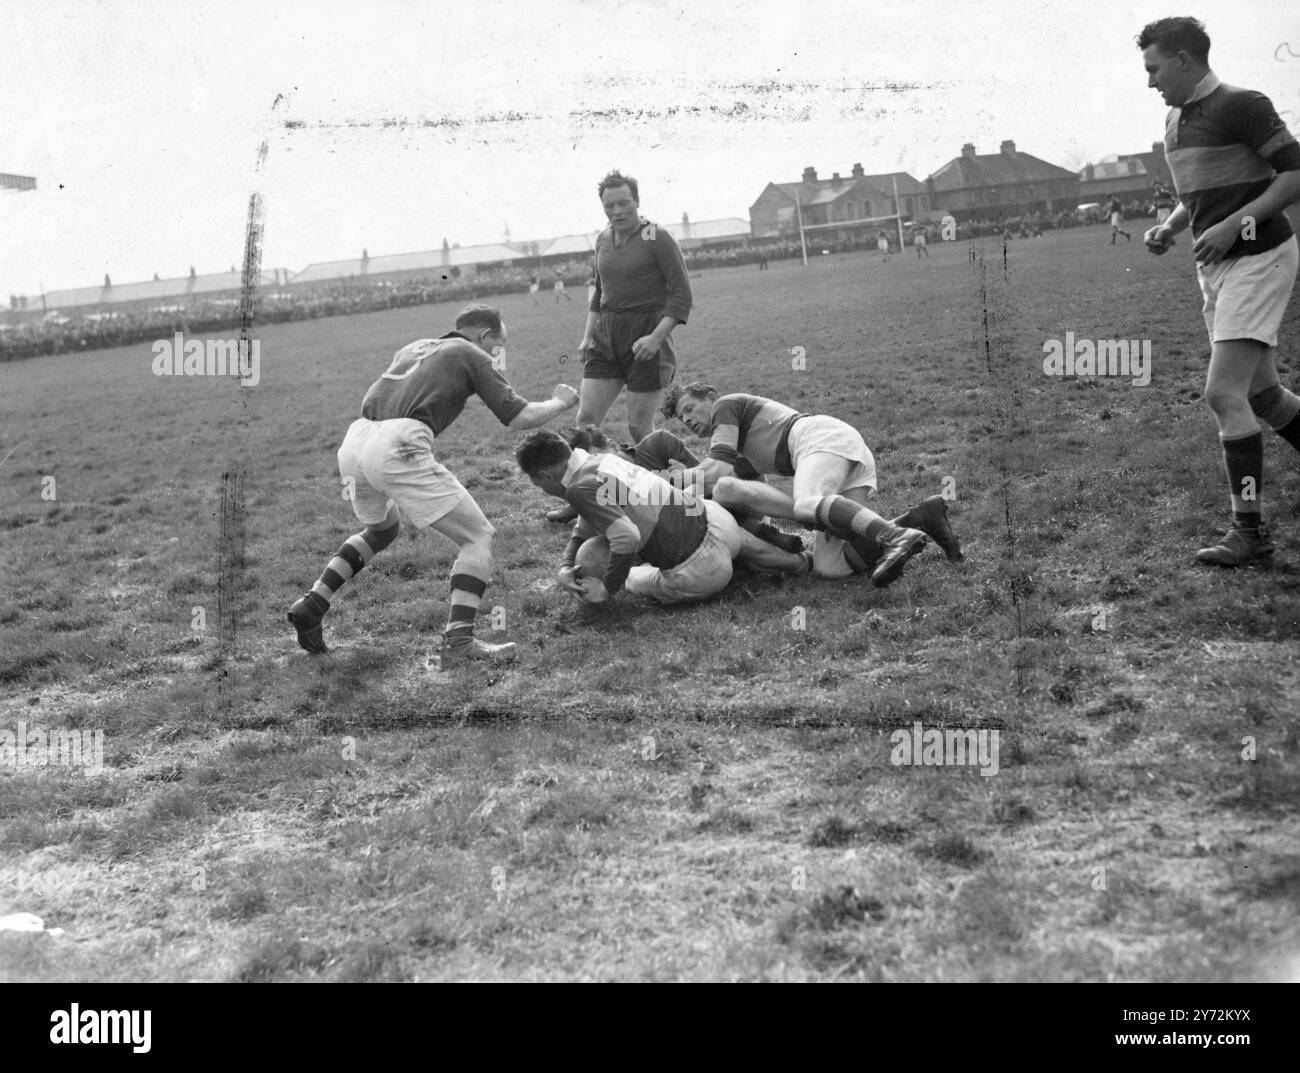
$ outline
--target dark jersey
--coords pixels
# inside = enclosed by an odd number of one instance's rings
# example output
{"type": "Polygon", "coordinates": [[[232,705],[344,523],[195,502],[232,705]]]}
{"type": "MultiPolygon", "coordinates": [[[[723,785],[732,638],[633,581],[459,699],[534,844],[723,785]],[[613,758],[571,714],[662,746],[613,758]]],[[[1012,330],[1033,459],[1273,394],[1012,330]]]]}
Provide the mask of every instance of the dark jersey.
{"type": "Polygon", "coordinates": [[[588,307],[591,312],[651,312],[660,317],[668,315],[684,325],[687,321],[693,300],[686,266],[678,244],[666,230],[651,222],[641,220],[641,226],[620,246],[615,246],[612,229],[606,229],[597,237],[595,250],[596,288],[588,307]]]}
{"type": "Polygon", "coordinates": [[[365,393],[361,410],[362,416],[375,421],[410,417],[428,425],[436,437],[458,417],[469,398],[476,393],[503,425],[507,425],[529,404],[513,388],[497,368],[488,354],[461,334],[453,332],[441,338],[417,340],[398,351],[388,369],[365,393]]]}
{"type": "Polygon", "coordinates": [[[709,457],[736,466],[743,456],[758,473],[792,476],[795,472],[788,445],[789,433],[795,422],[807,415],[766,397],[738,393],[722,396],[716,400],[712,412],[709,457]]]}
{"type": "MultiPolygon", "coordinates": [[[[1300,148],[1267,97],[1260,93],[1223,84],[1211,72],[1198,87],[1191,102],[1171,110],[1166,120],[1165,153],[1180,201],[1187,207],[1194,237],[1230,216],[1268,189],[1277,172],[1300,170],[1300,148]]],[[[1267,252],[1290,239],[1294,230],[1282,212],[1256,223],[1253,238],[1238,237],[1224,258],[1267,252]]]]}

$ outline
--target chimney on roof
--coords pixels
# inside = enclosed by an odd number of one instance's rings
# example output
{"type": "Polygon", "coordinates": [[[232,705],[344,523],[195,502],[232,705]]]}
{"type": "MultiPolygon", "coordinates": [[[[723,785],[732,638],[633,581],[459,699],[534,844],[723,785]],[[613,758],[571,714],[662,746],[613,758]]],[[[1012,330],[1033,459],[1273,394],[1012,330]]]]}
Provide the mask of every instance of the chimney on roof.
{"type": "Polygon", "coordinates": [[[834,172],[832,179],[832,184],[833,188],[839,188],[842,184],[843,181],[839,172],[834,172]]]}
{"type": "Polygon", "coordinates": [[[1085,169],[1085,181],[1093,181],[1095,178],[1095,169],[1093,164],[1089,163],[1085,169]]]}
{"type": "Polygon", "coordinates": [[[1164,143],[1160,141],[1156,141],[1152,143],[1152,152],[1162,154],[1164,153],[1165,149],[1164,143]]]}
{"type": "Polygon", "coordinates": [[[862,164],[860,163],[853,164],[852,175],[854,179],[859,179],[864,178],[865,172],[862,164]]]}
{"type": "Polygon", "coordinates": [[[691,238],[691,224],[687,213],[683,211],[682,220],[683,238],[691,238]]]}
{"type": "Polygon", "coordinates": [[[1013,140],[1002,140],[1000,152],[1007,155],[1014,155],[1016,152],[1016,147],[1013,140]]]}
{"type": "Polygon", "coordinates": [[[963,145],[961,151],[962,157],[973,160],[975,159],[976,153],[974,144],[968,142],[963,145]]]}
{"type": "Polygon", "coordinates": [[[817,172],[814,167],[809,166],[804,169],[803,173],[802,182],[809,184],[814,184],[818,182],[817,172]]]}

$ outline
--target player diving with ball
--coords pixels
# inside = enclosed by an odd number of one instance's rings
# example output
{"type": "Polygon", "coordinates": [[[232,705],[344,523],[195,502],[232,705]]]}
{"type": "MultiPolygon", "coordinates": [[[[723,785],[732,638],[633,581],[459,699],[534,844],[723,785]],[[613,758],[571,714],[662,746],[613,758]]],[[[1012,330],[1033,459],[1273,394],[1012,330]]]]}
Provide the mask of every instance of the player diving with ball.
{"type": "Polygon", "coordinates": [[[571,445],[552,430],[537,430],[518,445],[515,457],[522,472],[541,490],[568,503],[580,516],[561,561],[560,584],[585,603],[601,604],[623,589],[667,604],[703,600],[723,590],[733,576],[733,563],[739,561],[757,570],[791,575],[806,574],[811,568],[811,556],[785,550],[746,531],[718,502],[702,499],[616,453],[594,453],[571,445]],[[606,542],[609,558],[601,564],[606,542]]]}

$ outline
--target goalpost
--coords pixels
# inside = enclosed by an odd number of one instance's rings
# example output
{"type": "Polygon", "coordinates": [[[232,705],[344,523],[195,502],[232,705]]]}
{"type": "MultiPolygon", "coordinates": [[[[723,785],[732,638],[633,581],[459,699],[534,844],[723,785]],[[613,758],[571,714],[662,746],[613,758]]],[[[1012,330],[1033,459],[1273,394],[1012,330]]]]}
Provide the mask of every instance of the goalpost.
{"type": "MultiPolygon", "coordinates": [[[[800,200],[796,193],[796,208],[802,255],[802,261],[805,268],[808,264],[806,235],[810,232],[825,231],[837,231],[873,228],[877,230],[882,222],[893,221],[901,253],[904,248],[903,215],[897,212],[893,214],[821,224],[804,225],[800,200]]],[[[895,206],[900,205],[896,176],[893,181],[895,206]]]]}

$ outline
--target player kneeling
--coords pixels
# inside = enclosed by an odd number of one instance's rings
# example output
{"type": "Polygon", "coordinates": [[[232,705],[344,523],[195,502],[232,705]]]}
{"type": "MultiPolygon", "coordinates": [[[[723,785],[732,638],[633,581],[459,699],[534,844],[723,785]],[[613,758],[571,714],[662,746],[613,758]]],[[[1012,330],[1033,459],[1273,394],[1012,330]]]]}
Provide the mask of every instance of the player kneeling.
{"type": "Polygon", "coordinates": [[[785,551],[746,532],[723,506],[673,486],[656,474],[614,454],[594,455],[581,448],[573,448],[556,432],[540,429],[524,439],[515,450],[519,467],[535,486],[571,505],[580,517],[565,552],[559,578],[562,585],[585,603],[600,604],[622,589],[668,604],[706,599],[723,590],[732,577],[734,561],[740,560],[752,568],[786,574],[807,574],[811,568],[810,556],[785,551]],[[579,551],[596,536],[608,543],[608,558],[601,577],[586,576],[600,558],[599,544],[592,544],[584,554],[585,571],[576,566],[579,551]]]}

